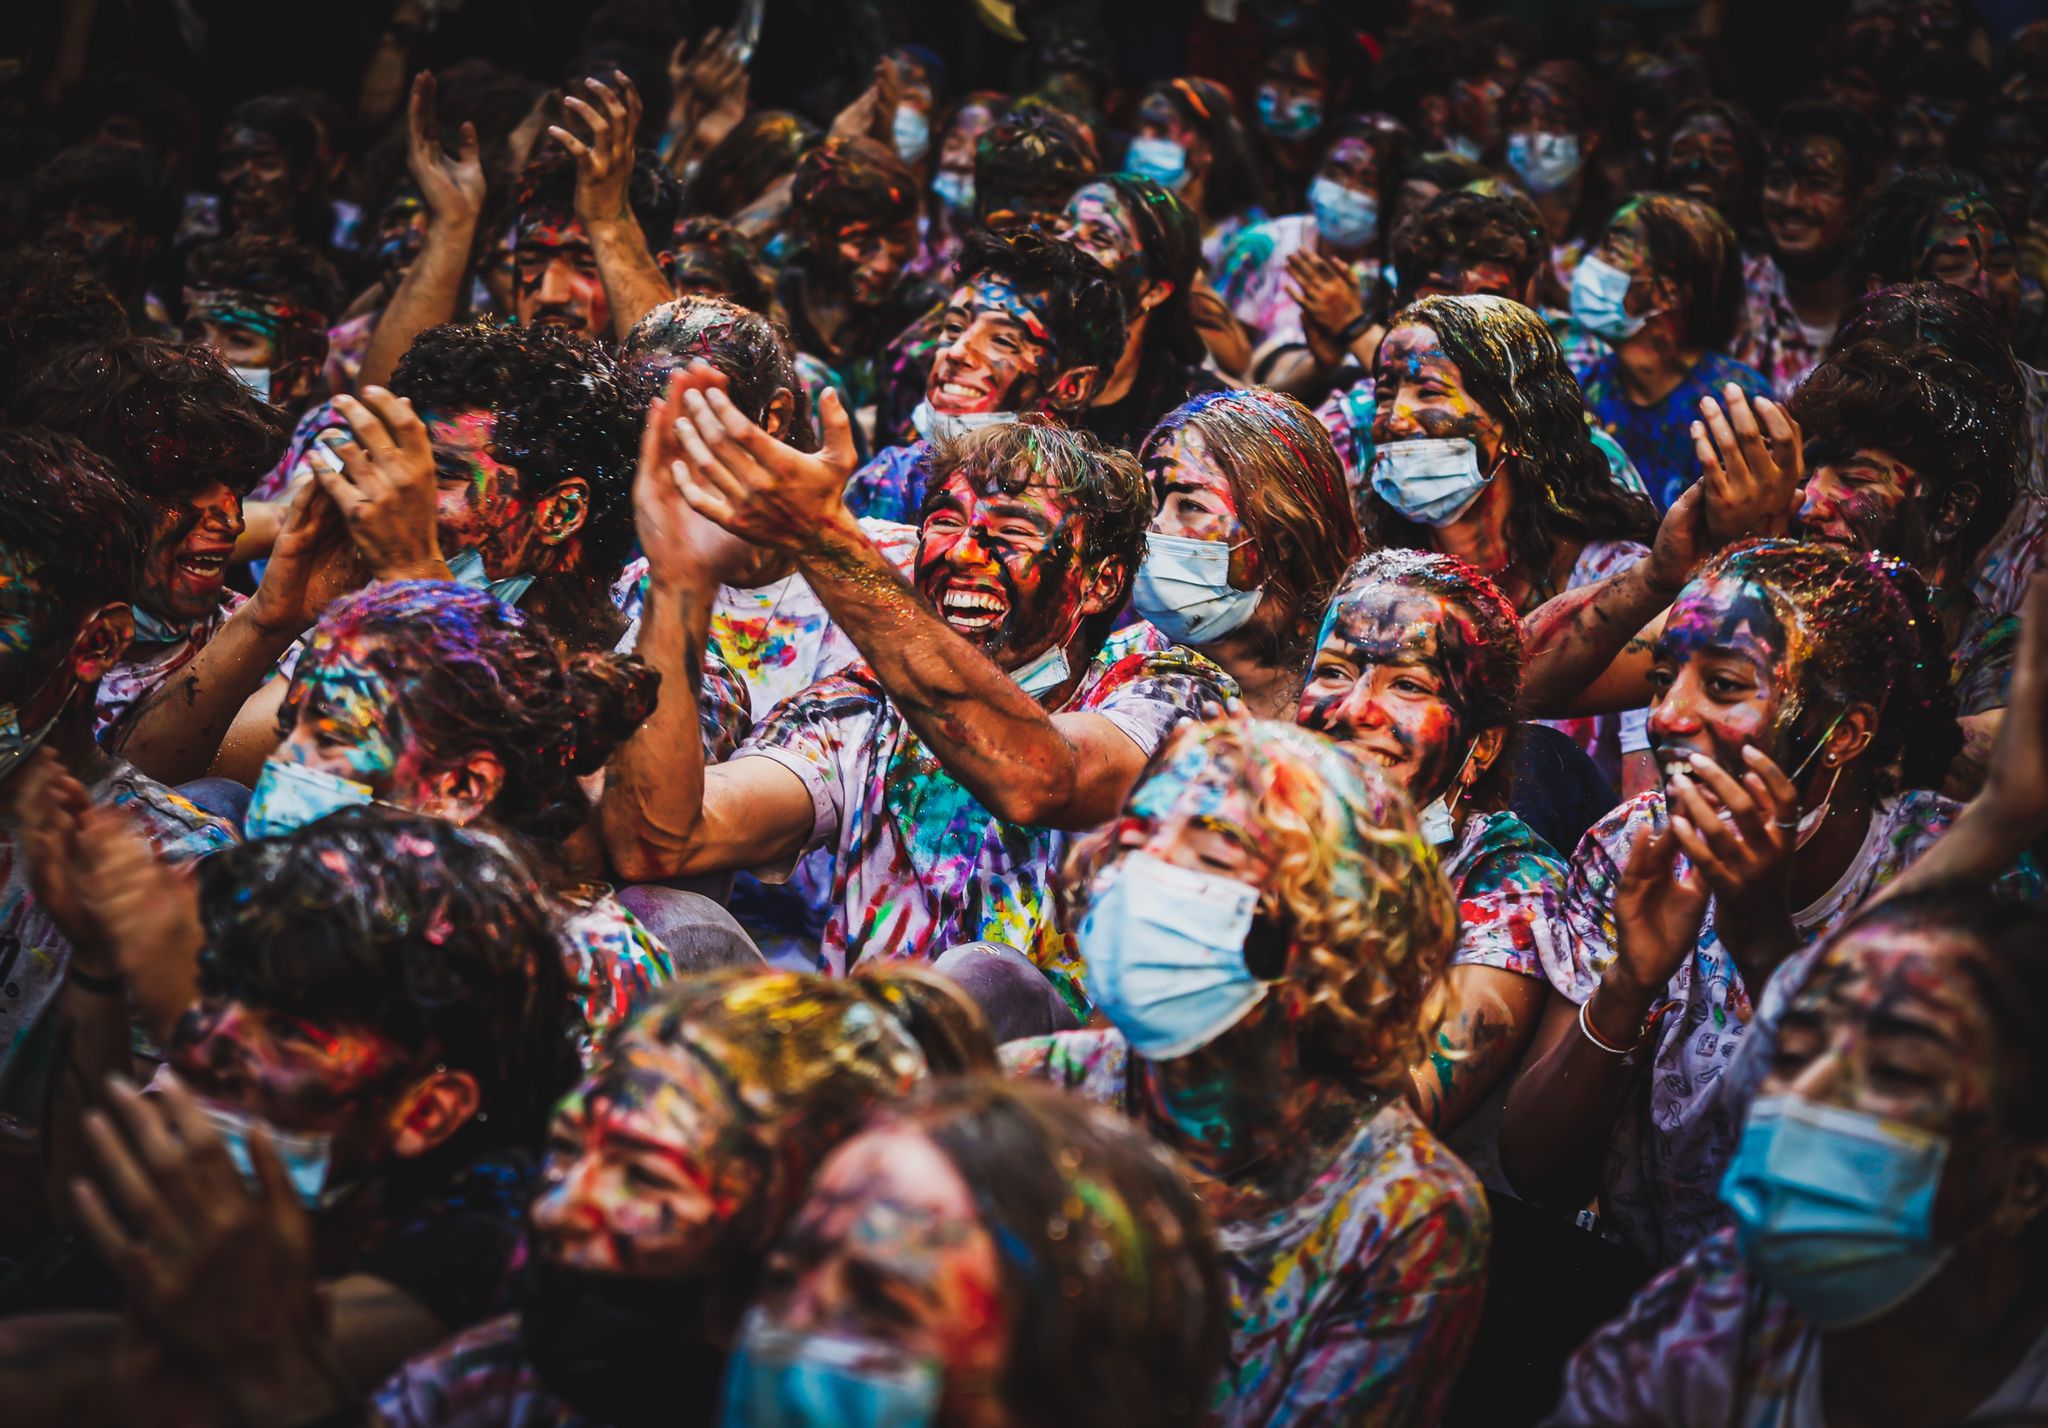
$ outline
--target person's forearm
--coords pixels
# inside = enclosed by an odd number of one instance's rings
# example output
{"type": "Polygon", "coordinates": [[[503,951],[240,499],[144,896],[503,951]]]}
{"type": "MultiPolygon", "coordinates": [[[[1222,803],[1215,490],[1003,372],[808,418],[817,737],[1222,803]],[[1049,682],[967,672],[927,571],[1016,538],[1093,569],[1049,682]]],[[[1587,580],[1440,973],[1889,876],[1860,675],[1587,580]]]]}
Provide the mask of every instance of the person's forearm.
{"type": "Polygon", "coordinates": [[[45,1183],[52,1217],[60,1228],[69,1228],[75,1220],[70,1191],[71,1181],[87,1172],[90,1163],[84,1148],[82,1121],[85,1112],[101,1105],[108,1075],[130,1073],[130,1038],[126,999],[119,979],[110,969],[101,974],[113,983],[110,990],[94,991],[67,977],[56,1010],[64,1035],[64,1063],[58,1070],[44,1135],[45,1183]]]}
{"type": "Polygon", "coordinates": [[[1061,826],[1075,800],[1080,770],[1076,749],[1038,702],[940,617],[912,589],[849,514],[840,515],[798,563],[829,614],[853,641],[894,703],[944,768],[988,809],[1007,822],[1033,826],[1061,826]]]}
{"type": "Polygon", "coordinates": [[[705,770],[698,695],[716,590],[664,585],[649,580],[635,652],[662,678],[656,709],[610,761],[599,809],[599,828],[614,872],[624,881],[649,881],[692,873],[703,824],[705,770]]]}
{"type": "Polygon", "coordinates": [[[130,715],[117,751],[140,771],[161,783],[175,785],[206,775],[238,713],[265,682],[300,631],[264,627],[253,601],[244,604],[192,659],[142,701],[130,715]]]}
{"type": "Polygon", "coordinates": [[[1534,1201],[1581,1206],[1593,1193],[1621,1106],[1653,1049],[1640,1035],[1655,998],[1624,990],[1604,979],[1586,1010],[1596,1034],[1611,1046],[1635,1048],[1634,1055],[1620,1056],[1593,1044],[1575,1025],[1523,1071],[1512,1088],[1501,1124],[1499,1144],[1503,1169],[1519,1195],[1534,1201]]]}
{"type": "Polygon", "coordinates": [[[436,221],[430,226],[423,249],[406,274],[370,335],[357,379],[357,390],[388,383],[396,366],[420,332],[453,320],[458,309],[462,281],[467,273],[475,235],[475,223],[446,224],[436,221]]]}
{"type": "Polygon", "coordinates": [[[645,313],[674,297],[636,221],[629,218],[586,226],[601,279],[612,314],[615,332],[622,343],[645,313]]]}
{"type": "Polygon", "coordinates": [[[2048,831],[2036,821],[2013,814],[2001,806],[1995,785],[1960,809],[1949,829],[1900,875],[1881,888],[1871,899],[1872,904],[1945,884],[1973,884],[1987,889],[2023,855],[2032,849],[2038,857],[2047,851],[2048,831]]]}
{"type": "Polygon", "coordinates": [[[1530,718],[1565,717],[1573,702],[1604,673],[1634,638],[1668,605],[1678,592],[1654,579],[1648,559],[1612,576],[1553,598],[1523,618],[1522,626],[1526,655],[1520,712],[1530,718]]]}

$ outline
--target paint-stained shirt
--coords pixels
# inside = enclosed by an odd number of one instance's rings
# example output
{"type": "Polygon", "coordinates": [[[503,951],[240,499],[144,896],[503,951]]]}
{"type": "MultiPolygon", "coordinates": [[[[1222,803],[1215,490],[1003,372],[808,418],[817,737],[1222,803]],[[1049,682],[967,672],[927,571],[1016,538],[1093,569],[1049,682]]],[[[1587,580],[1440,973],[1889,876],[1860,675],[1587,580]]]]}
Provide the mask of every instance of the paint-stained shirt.
{"type": "MultiPolygon", "coordinates": [[[[1560,1404],[1547,1422],[1553,1428],[1824,1428],[1821,1339],[1787,1301],[1758,1282],[1746,1267],[1730,1229],[1708,1238],[1682,1261],[1640,1291],[1623,1316],[1599,1330],[1568,1362],[1560,1404]]],[[[2048,1417],[2048,1333],[2042,1333],[1989,1397],[1959,1421],[1959,1426],[2041,1422],[2048,1417]]]]}
{"type": "Polygon", "coordinates": [[[525,1357],[519,1315],[509,1314],[476,1325],[402,1365],[371,1397],[378,1422],[392,1428],[601,1428],[549,1392],[525,1357]]]}
{"type": "Polygon", "coordinates": [[[1663,400],[1642,407],[1632,401],[1621,384],[1618,360],[1612,353],[1593,366],[1582,382],[1585,404],[1599,426],[1617,441],[1641,474],[1660,512],[1666,509],[1699,477],[1699,467],[1689,425],[1699,417],[1699,401],[1707,395],[1724,402],[1723,387],[1732,382],[1752,398],[1770,395],[1769,385],[1759,373],[1718,353],[1707,353],[1663,400]]]}
{"type": "Polygon", "coordinates": [[[918,524],[930,472],[928,443],[922,437],[907,444],[886,447],[852,475],[844,495],[849,509],[859,518],[914,525],[918,524]]]}
{"type": "MultiPolygon", "coordinates": [[[[10,809],[0,816],[0,979],[0,1151],[33,1143],[38,1132],[57,1050],[53,1010],[63,986],[70,953],[68,942],[29,891],[26,862],[10,809]]],[[[94,803],[127,811],[141,826],[160,856],[173,863],[188,863],[236,843],[232,827],[120,760],[110,758],[88,787],[94,803]]]]}
{"type": "MultiPolygon", "coordinates": [[[[1719,1181],[1736,1145],[1743,1108],[1728,1091],[1727,1071],[1753,1018],[1752,992],[1716,931],[1714,905],[1710,902],[1693,953],[1672,977],[1661,1004],[1650,1075],[1638,1080],[1617,1120],[1601,1187],[1602,1219],[1657,1266],[1670,1265],[1729,1221],[1717,1197],[1719,1181]]],[[[1623,804],[1589,830],[1573,859],[1562,908],[1572,962],[1553,983],[1574,1003],[1588,1000],[1618,953],[1614,898],[1631,842],[1640,829],[1666,826],[1663,791],[1653,789],[1623,804]]],[[[1860,848],[1836,884],[1791,919],[1803,940],[1821,939],[1925,852],[1948,828],[1959,805],[1932,792],[1915,789],[1880,801],[1860,848]]],[[[1690,863],[1680,854],[1681,875],[1690,863]]]]}
{"type": "MultiPolygon", "coordinates": [[[[1482,1190],[1474,1175],[1399,1102],[1372,1110],[1297,1200],[1269,1214],[1217,1225],[1229,1294],[1230,1345],[1223,1377],[1214,1392],[1210,1422],[1220,1428],[1279,1428],[1283,1425],[1431,1425],[1439,1420],[1476,1328],[1483,1296],[1490,1223],[1482,1190]]],[[[1050,1082],[1106,1105],[1129,1110],[1130,1051],[1119,1032],[1101,1029],[1008,1042],[1001,1051],[1010,1074],[1050,1082]]]]}
{"type": "Polygon", "coordinates": [[[1804,325],[1791,303],[1782,274],[1771,255],[1765,252],[1749,259],[1744,266],[1743,327],[1730,353],[1736,361],[1762,375],[1769,382],[1770,394],[1780,401],[1789,401],[1795,390],[1819,363],[1835,329],[1818,330],[1804,325]]]}
{"type": "MultiPolygon", "coordinates": [[[[1233,315],[1250,330],[1254,348],[1252,371],[1256,374],[1267,355],[1285,347],[1305,344],[1302,310],[1288,292],[1287,260],[1300,249],[1316,249],[1317,230],[1313,214],[1299,213],[1251,225],[1237,234],[1225,251],[1215,284],[1216,290],[1233,315]]],[[[1373,262],[1363,260],[1349,264],[1349,271],[1361,293],[1371,295],[1379,275],[1373,262]]]]}
{"type": "Polygon", "coordinates": [[[125,730],[125,722],[135,707],[184,668],[248,598],[234,591],[226,591],[222,605],[207,617],[172,632],[169,639],[146,639],[141,628],[118,662],[107,670],[96,692],[95,737],[109,748],[125,730]]]}
{"type": "Polygon", "coordinates": [[[583,1028],[578,1037],[578,1049],[587,1068],[607,1031],[625,1020],[674,976],[674,965],[666,948],[617,898],[610,886],[593,881],[557,893],[556,900],[561,916],[559,935],[570,992],[582,1014],[583,1028]]]}
{"type": "MultiPolygon", "coordinates": [[[[813,803],[813,829],[805,847],[834,849],[832,908],[823,934],[823,971],[839,976],[866,962],[931,958],[959,942],[999,941],[1028,954],[1080,1010],[1085,1008],[1078,954],[1056,914],[1053,884],[1070,840],[1064,831],[1008,823],[996,817],[942,767],[864,664],[860,662],[786,700],[749,737],[737,757],[772,758],[803,781],[813,803]]],[[[1057,712],[1101,714],[1149,757],[1180,720],[1228,705],[1238,694],[1229,676],[1195,652],[1170,644],[1150,625],[1141,623],[1116,633],[1092,660],[1074,696],[1057,712]]],[[[787,868],[755,870],[773,877],[787,868]]]]}

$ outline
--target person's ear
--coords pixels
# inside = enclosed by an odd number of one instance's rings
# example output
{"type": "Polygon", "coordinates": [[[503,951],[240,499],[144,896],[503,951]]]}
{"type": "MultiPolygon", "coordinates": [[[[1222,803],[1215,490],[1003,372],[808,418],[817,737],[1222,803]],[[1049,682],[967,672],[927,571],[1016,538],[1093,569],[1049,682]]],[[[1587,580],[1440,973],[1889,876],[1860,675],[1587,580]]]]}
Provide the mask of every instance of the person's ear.
{"type": "Polygon", "coordinates": [[[497,755],[484,751],[478,751],[471,754],[460,764],[435,776],[428,781],[417,811],[464,827],[482,816],[495,800],[505,782],[505,770],[497,755]]]}
{"type": "Polygon", "coordinates": [[[1084,587],[1080,609],[1085,617],[1120,608],[1128,595],[1132,577],[1129,567],[1120,558],[1103,562],[1095,571],[1084,573],[1084,587]]]}
{"type": "Polygon", "coordinates": [[[1820,762],[1826,769],[1835,769],[1855,761],[1867,751],[1874,738],[1877,722],[1877,710],[1867,703],[1859,703],[1849,707],[1836,724],[1820,752],[1820,762]]]}
{"type": "Polygon", "coordinates": [[[1470,760],[1459,793],[1463,792],[1481,779],[1503,753],[1510,730],[1508,726],[1497,726],[1481,732],[1473,742],[1470,760]]]}
{"type": "Polygon", "coordinates": [[[471,1073],[438,1067],[408,1090],[393,1109],[388,1122],[393,1153],[406,1159],[422,1157],[446,1142],[481,1113],[481,1090],[471,1073]]]}
{"type": "Polygon", "coordinates": [[[1169,280],[1159,280],[1148,283],[1140,295],[1136,317],[1148,314],[1169,299],[1175,291],[1175,285],[1169,280]]]}
{"type": "Polygon", "coordinates": [[[2005,1184],[1991,1215],[1992,1226],[1997,1233],[2009,1238],[2017,1238],[2048,1209],[2048,1144],[2021,1144],[2015,1150],[2005,1178],[2005,1184]]]}
{"type": "Polygon", "coordinates": [[[1980,489],[1975,481],[1957,482],[1947,491],[1929,523],[1929,534],[1936,547],[1945,547],[1954,543],[1973,516],[1980,499],[1980,489]]]}
{"type": "Polygon", "coordinates": [[[68,658],[73,679],[77,684],[89,687],[96,685],[108,670],[121,659],[134,637],[133,609],[125,602],[115,602],[95,609],[86,615],[72,643],[68,658]]]}
{"type": "Polygon", "coordinates": [[[1046,399],[1049,406],[1057,410],[1071,412],[1084,408],[1100,386],[1105,374],[1099,366],[1089,365],[1068,368],[1057,374],[1048,390],[1046,399]]]}
{"type": "Polygon", "coordinates": [[[779,440],[787,440],[793,421],[796,397],[789,388],[779,388],[769,401],[760,424],[763,430],[779,440]]]}
{"type": "Polygon", "coordinates": [[[551,489],[536,505],[534,521],[537,537],[544,545],[561,545],[583,528],[589,513],[589,488],[586,479],[575,477],[563,481],[551,489]]]}

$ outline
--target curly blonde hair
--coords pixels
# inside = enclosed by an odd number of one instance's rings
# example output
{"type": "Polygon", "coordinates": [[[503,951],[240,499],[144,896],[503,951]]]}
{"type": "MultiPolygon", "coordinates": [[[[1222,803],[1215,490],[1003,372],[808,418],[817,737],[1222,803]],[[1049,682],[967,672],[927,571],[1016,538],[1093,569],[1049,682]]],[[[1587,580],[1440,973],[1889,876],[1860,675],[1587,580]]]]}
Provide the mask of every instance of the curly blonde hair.
{"type": "MultiPolygon", "coordinates": [[[[1182,724],[1132,791],[1126,810],[1139,808],[1149,783],[1166,775],[1181,779],[1200,770],[1242,786],[1256,814],[1255,840],[1270,853],[1271,871],[1261,887],[1260,911],[1285,929],[1289,956],[1276,993],[1301,1030],[1305,1060],[1318,1071],[1395,1095],[1404,1094],[1409,1065],[1423,1060],[1450,1005],[1445,970],[1455,941],[1456,907],[1452,891],[1405,795],[1344,745],[1290,724],[1230,714],[1210,722],[1182,724]]],[[[1064,889],[1076,927],[1097,876],[1124,854],[1113,823],[1077,842],[1065,868],[1064,889]]]]}

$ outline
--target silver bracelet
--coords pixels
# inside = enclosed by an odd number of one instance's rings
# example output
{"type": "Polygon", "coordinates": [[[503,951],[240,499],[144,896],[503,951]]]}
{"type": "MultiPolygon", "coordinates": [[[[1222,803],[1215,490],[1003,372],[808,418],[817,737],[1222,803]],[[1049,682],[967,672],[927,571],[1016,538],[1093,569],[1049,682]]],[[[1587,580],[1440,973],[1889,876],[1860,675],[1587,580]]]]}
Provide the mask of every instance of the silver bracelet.
{"type": "Polygon", "coordinates": [[[1593,1030],[1589,1019],[1590,997],[1579,1005],[1578,1014],[1579,1029],[1587,1040],[1601,1051],[1616,1057],[1626,1057],[1632,1055],[1634,1048],[1618,1048],[1605,1043],[1593,1030]]]}

